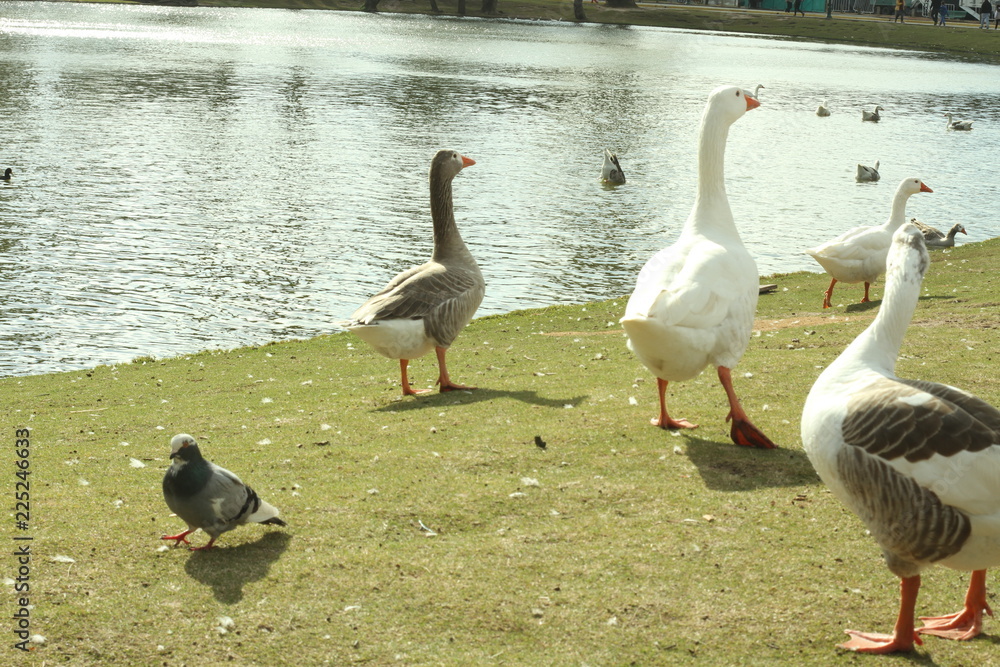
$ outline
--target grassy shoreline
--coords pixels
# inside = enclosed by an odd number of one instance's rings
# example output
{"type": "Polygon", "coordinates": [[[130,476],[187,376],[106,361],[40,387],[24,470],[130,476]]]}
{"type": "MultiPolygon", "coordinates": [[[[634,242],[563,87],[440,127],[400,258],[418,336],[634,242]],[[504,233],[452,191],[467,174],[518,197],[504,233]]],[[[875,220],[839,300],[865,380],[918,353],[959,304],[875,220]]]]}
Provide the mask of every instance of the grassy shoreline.
{"type": "MultiPolygon", "coordinates": [[[[655,381],[627,350],[618,322],[625,300],[558,306],[475,319],[449,354],[455,380],[480,386],[476,391],[400,399],[396,366],[347,333],[64,373],[0,379],[5,406],[0,422],[12,446],[15,428],[31,428],[31,524],[32,550],[32,629],[48,639],[37,651],[47,661],[75,664],[289,664],[387,664],[660,664],[667,663],[822,665],[855,663],[833,647],[846,627],[888,632],[895,616],[897,584],[861,524],[822,488],[799,444],[798,421],[805,395],[817,375],[872,318],[882,294],[878,285],[871,304],[857,304],[860,287],[839,285],[835,309],[820,310],[825,274],[799,273],[769,277],[780,289],[760,299],[756,334],[735,376],[746,410],[781,449],[771,452],[742,450],[727,440],[725,396],[711,372],[671,388],[671,406],[702,427],[676,436],[647,425],[656,410],[655,381]],[[160,535],[176,529],[159,491],[173,433],[196,434],[207,457],[231,469],[282,510],[287,530],[252,526],[225,534],[214,552],[160,551],[160,535]],[[220,615],[236,622],[226,635],[215,630],[220,615]]],[[[999,238],[934,254],[924,292],[898,362],[900,375],[948,382],[1000,404],[996,366],[999,238]]],[[[986,620],[986,636],[962,644],[929,637],[914,659],[921,664],[989,664],[995,652],[997,621],[986,620]]],[[[936,568],[925,575],[917,612],[930,616],[959,608],[968,577],[936,568]]],[[[414,386],[429,386],[437,372],[427,356],[411,364],[414,386]]]]}
{"type": "MultiPolygon", "coordinates": [[[[782,37],[797,40],[939,52],[979,61],[994,62],[1000,60],[1000,31],[969,29],[978,26],[971,22],[952,19],[946,28],[936,28],[928,18],[909,18],[905,24],[893,24],[891,16],[856,15],[834,13],[832,19],[826,19],[825,14],[812,13],[796,18],[782,12],[657,3],[644,4],[636,9],[618,9],[588,2],[583,5],[587,21],[593,23],[664,27],[691,30],[721,31],[752,35],[782,37]]],[[[575,22],[571,0],[499,0],[499,15],[482,15],[479,0],[468,0],[466,11],[468,17],[491,19],[515,19],[575,22]]],[[[362,0],[198,0],[198,5],[206,7],[238,7],[361,11],[362,0]]],[[[379,5],[379,13],[431,14],[429,0],[382,0],[379,5]]],[[[456,0],[439,0],[440,16],[456,16],[456,0]]],[[[117,2],[130,0],[95,0],[107,2],[117,2]]]]}

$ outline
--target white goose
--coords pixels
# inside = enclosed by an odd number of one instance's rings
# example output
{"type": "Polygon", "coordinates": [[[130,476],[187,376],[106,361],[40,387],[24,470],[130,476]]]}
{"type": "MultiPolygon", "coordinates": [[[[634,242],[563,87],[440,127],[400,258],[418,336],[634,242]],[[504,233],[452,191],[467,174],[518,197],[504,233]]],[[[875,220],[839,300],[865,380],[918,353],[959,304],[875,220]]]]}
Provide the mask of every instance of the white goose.
{"type": "Polygon", "coordinates": [[[876,182],[880,180],[879,168],[880,162],[876,160],[875,167],[870,167],[865,165],[857,164],[856,182],[876,182]]]}
{"type": "Polygon", "coordinates": [[[695,204],[676,243],[655,254],[642,269],[621,321],[629,339],[628,346],[657,377],[661,414],[651,422],[662,428],[696,428],[685,419],[671,419],[667,413],[665,393],[668,382],[687,380],[697,375],[708,364],[716,365],[719,379],[729,398],[732,440],[739,445],[772,448],[776,446],[749,421],[732,388],[731,370],[743,355],[750,338],[759,288],[756,264],[744,246],[735,225],[726,194],[724,182],[724,153],[730,125],[760,103],[738,87],[719,87],[711,93],[701,119],[698,149],[698,183],[695,204]]]}
{"type": "Polygon", "coordinates": [[[816,111],[816,115],[822,117],[826,117],[831,115],[830,111],[827,105],[829,103],[825,99],[822,104],[818,106],[816,111]]]}
{"type": "Polygon", "coordinates": [[[602,180],[607,183],[616,184],[622,184],[626,182],[624,174],[616,154],[611,153],[609,149],[605,149],[604,154],[604,161],[602,169],[602,180]]]}
{"type": "Polygon", "coordinates": [[[765,87],[763,84],[757,84],[755,87],[753,95],[754,98],[759,100],[759,90],[765,87]]]}
{"type": "Polygon", "coordinates": [[[901,182],[895,193],[889,218],[880,226],[858,226],[823,244],[807,251],[831,276],[832,280],[824,298],[823,309],[831,307],[831,300],[834,287],[838,281],[850,283],[864,282],[864,296],[860,302],[868,302],[870,285],[885,271],[886,258],[893,234],[905,221],[906,202],[913,193],[934,191],[917,178],[907,178],[901,182]]]}
{"type": "Polygon", "coordinates": [[[973,121],[954,121],[952,113],[946,113],[948,129],[962,131],[971,131],[973,121]]]}
{"type": "Polygon", "coordinates": [[[872,122],[879,122],[881,117],[879,112],[885,109],[878,104],[873,111],[862,110],[862,120],[872,122]]]}
{"type": "Polygon", "coordinates": [[[413,390],[408,381],[407,369],[409,361],[435,349],[439,367],[438,383],[442,392],[458,389],[475,389],[451,382],[446,365],[446,351],[477,310],[485,294],[485,282],[478,266],[461,237],[455,222],[452,195],[452,179],[465,167],[473,165],[475,161],[451,150],[441,150],[433,158],[430,170],[431,209],[434,237],[434,248],[431,261],[400,273],[381,291],[372,297],[353,314],[348,329],[370,344],[380,353],[389,358],[399,359],[403,394],[410,395],[430,390],[413,390]]]}
{"type": "Polygon", "coordinates": [[[875,321],[818,377],[805,402],[801,427],[803,446],[822,480],[840,500],[860,517],[882,549],[889,570],[902,579],[900,608],[893,635],[846,631],[852,638],[840,647],[860,652],[881,653],[912,650],[918,632],[954,639],[968,639],[980,633],[983,611],[991,613],[986,600],[986,569],[1000,563],[1000,410],[959,389],[931,382],[897,378],[894,368],[907,327],[915,310],[929,259],[919,231],[909,223],[896,232],[888,259],[885,298],[875,321]],[[921,571],[933,563],[973,572],[962,612],[924,619],[926,625],[914,631],[914,618],[921,571]]]}
{"type": "Polygon", "coordinates": [[[954,247],[957,233],[968,234],[963,225],[959,224],[953,225],[947,234],[942,233],[941,231],[934,227],[921,222],[912,217],[910,222],[916,226],[921,232],[928,248],[935,247],[954,247]]]}

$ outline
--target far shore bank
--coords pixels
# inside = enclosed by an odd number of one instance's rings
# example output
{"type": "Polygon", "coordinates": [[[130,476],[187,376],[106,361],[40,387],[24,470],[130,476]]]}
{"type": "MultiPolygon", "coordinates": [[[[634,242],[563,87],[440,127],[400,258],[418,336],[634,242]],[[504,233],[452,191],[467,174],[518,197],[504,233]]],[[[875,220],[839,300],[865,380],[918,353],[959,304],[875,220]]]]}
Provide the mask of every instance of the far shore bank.
{"type": "MultiPolygon", "coordinates": [[[[781,11],[674,4],[665,2],[643,3],[633,9],[612,8],[599,3],[585,2],[583,9],[588,23],[658,27],[723,32],[830,43],[946,53],[969,59],[990,62],[1000,61],[1000,30],[979,30],[977,22],[960,20],[953,14],[946,28],[934,26],[930,18],[910,17],[902,24],[894,23],[891,15],[833,13],[829,20],[824,13],[808,12],[805,17],[794,17],[781,11]]],[[[534,20],[576,23],[572,0],[498,0],[497,14],[484,14],[481,0],[467,0],[464,16],[472,18],[534,20]]],[[[196,4],[203,7],[230,7],[328,10],[361,12],[364,4],[362,0],[190,0],[151,2],[133,2],[129,0],[85,0],[89,2],[111,2],[131,4],[196,4]]],[[[430,0],[380,0],[377,13],[458,16],[458,0],[436,0],[439,12],[432,11],[430,0]]]]}

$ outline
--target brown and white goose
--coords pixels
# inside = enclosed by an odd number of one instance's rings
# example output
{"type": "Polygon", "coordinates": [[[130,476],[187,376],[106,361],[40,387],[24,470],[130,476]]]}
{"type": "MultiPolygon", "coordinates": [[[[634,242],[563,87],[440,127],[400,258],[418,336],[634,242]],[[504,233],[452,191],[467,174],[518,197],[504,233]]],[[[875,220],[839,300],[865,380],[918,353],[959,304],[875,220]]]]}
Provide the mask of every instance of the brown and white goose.
{"type": "Polygon", "coordinates": [[[885,271],[886,258],[893,234],[905,221],[906,202],[913,193],[933,191],[918,178],[907,178],[900,183],[895,193],[889,218],[883,225],[856,227],[821,245],[806,251],[831,275],[832,279],[824,298],[823,309],[831,307],[833,288],[838,281],[850,283],[864,282],[864,296],[860,302],[868,302],[870,285],[885,271]]]}
{"type": "Polygon", "coordinates": [[[879,112],[885,109],[878,104],[873,111],[862,110],[862,120],[870,122],[880,122],[881,117],[879,112]]]}
{"type": "Polygon", "coordinates": [[[934,227],[921,222],[915,218],[911,218],[911,223],[915,225],[921,232],[928,248],[935,247],[954,247],[957,233],[968,234],[963,225],[959,224],[954,224],[947,234],[942,233],[941,231],[934,227]]]}
{"type": "Polygon", "coordinates": [[[876,182],[880,180],[879,168],[880,162],[876,161],[875,166],[871,167],[866,165],[857,164],[856,182],[876,182]]]}
{"type": "Polygon", "coordinates": [[[407,369],[409,360],[424,355],[432,349],[436,351],[439,368],[438,384],[442,392],[460,389],[475,389],[451,381],[446,364],[446,351],[473,316],[485,295],[485,284],[481,271],[458,231],[454,215],[451,180],[465,167],[473,165],[475,161],[451,150],[441,150],[433,158],[429,175],[434,245],[432,258],[426,263],[403,272],[393,278],[383,290],[373,296],[353,314],[347,328],[371,345],[385,357],[399,359],[403,395],[423,393],[430,390],[415,390],[409,385],[407,369]]]}
{"type": "Polygon", "coordinates": [[[602,167],[602,180],[607,183],[612,184],[624,184],[626,179],[616,154],[612,153],[609,149],[605,149],[604,154],[604,161],[602,167]]]}
{"type": "Polygon", "coordinates": [[[955,387],[924,381],[903,379],[895,376],[895,364],[908,325],[916,308],[929,257],[919,230],[908,223],[895,233],[888,258],[885,299],[874,321],[818,378],[806,399],[800,427],[804,448],[822,480],[836,496],[861,518],[883,551],[887,567],[902,580],[900,608],[893,635],[846,631],[852,638],[840,647],[860,652],[881,653],[911,650],[919,632],[954,639],[968,639],[980,633],[983,611],[991,613],[986,601],[985,570],[1000,563],[1000,410],[955,387]],[[973,573],[961,613],[923,619],[925,624],[915,631],[914,615],[921,571],[934,563],[973,573]]]}
{"type": "Polygon", "coordinates": [[[951,130],[964,131],[971,131],[973,122],[971,121],[957,120],[953,120],[953,116],[950,112],[945,114],[947,121],[947,128],[951,130]]]}
{"type": "Polygon", "coordinates": [[[651,423],[662,428],[696,428],[690,421],[668,417],[665,395],[668,382],[692,379],[708,364],[714,365],[731,405],[726,421],[732,421],[730,436],[737,445],[770,448],[776,447],[748,418],[732,387],[731,370],[741,358],[749,342],[760,288],[756,264],[740,239],[726,195],[724,179],[724,156],[729,126],[760,103],[740,87],[718,87],[710,95],[701,119],[698,147],[698,175],[696,201],[676,243],[656,253],[641,270],[621,323],[628,337],[628,346],[658,379],[660,414],[651,423]]]}

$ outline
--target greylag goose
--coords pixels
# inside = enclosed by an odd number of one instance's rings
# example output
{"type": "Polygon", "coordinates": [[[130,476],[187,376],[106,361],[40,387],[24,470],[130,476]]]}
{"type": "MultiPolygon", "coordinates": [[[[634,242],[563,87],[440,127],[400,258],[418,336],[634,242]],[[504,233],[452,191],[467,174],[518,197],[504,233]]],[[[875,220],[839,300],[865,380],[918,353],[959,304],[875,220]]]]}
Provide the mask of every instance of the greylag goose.
{"type": "Polygon", "coordinates": [[[626,182],[624,174],[616,154],[612,153],[607,149],[604,150],[604,160],[602,170],[602,181],[613,184],[622,184],[626,182]]]}
{"type": "Polygon", "coordinates": [[[880,106],[876,106],[873,111],[862,110],[862,120],[865,121],[875,122],[879,122],[881,117],[879,112],[885,109],[880,106]]]}
{"type": "Polygon", "coordinates": [[[858,652],[883,653],[911,650],[920,633],[961,640],[980,634],[983,612],[991,613],[986,598],[986,569],[1000,563],[1000,410],[957,388],[927,381],[901,379],[895,375],[895,364],[908,325],[916,308],[929,258],[918,229],[907,223],[895,233],[889,254],[884,301],[872,324],[820,375],[806,398],[801,423],[801,435],[805,451],[820,476],[832,493],[860,517],[883,551],[888,569],[901,579],[901,603],[892,635],[846,630],[851,639],[840,647],[858,652]],[[914,618],[921,571],[934,563],[972,573],[963,611],[946,616],[921,618],[925,624],[916,630],[914,618]]]}
{"type": "Polygon", "coordinates": [[[13,175],[13,171],[10,167],[6,168],[0,180],[9,181],[11,180],[11,176],[13,175]]]}
{"type": "Polygon", "coordinates": [[[283,526],[288,525],[278,517],[280,511],[261,499],[255,491],[245,484],[233,473],[210,462],[203,457],[195,439],[186,433],[172,437],[170,458],[172,462],[163,479],[162,487],[165,500],[170,509],[187,524],[188,529],[176,535],[164,535],[161,540],[175,540],[175,547],[182,543],[190,544],[185,536],[200,528],[210,535],[210,541],[202,547],[192,547],[192,551],[212,549],[215,541],[223,533],[249,522],[283,526]]]}
{"type": "Polygon", "coordinates": [[[413,390],[408,381],[408,361],[435,349],[439,370],[438,384],[442,392],[460,389],[475,389],[451,381],[446,364],[447,349],[472,318],[485,295],[485,282],[478,266],[459,233],[454,216],[451,181],[465,167],[474,165],[475,161],[451,150],[441,150],[433,158],[429,175],[434,246],[432,258],[426,263],[403,272],[392,279],[384,289],[372,297],[353,314],[347,328],[388,358],[399,359],[403,395],[413,395],[430,390],[413,390]]]}
{"type": "Polygon", "coordinates": [[[738,87],[719,87],[710,94],[701,119],[698,144],[697,197],[677,242],[655,254],[641,270],[621,323],[628,337],[628,346],[657,378],[660,413],[651,423],[662,428],[696,428],[687,419],[672,419],[667,413],[665,392],[669,382],[687,380],[697,375],[708,364],[715,366],[731,407],[726,421],[732,420],[730,436],[737,445],[770,448],[776,447],[747,417],[732,386],[731,370],[741,358],[749,342],[760,287],[756,264],[740,239],[727,198],[724,181],[724,156],[729,127],[760,102],[738,87]]]}
{"type": "Polygon", "coordinates": [[[830,111],[827,105],[827,100],[824,100],[822,104],[819,105],[816,111],[816,115],[821,117],[825,117],[830,116],[830,111]]]}
{"type": "Polygon", "coordinates": [[[876,160],[875,167],[870,167],[859,163],[857,166],[856,182],[877,182],[880,178],[879,170],[880,162],[876,160]]]}
{"type": "Polygon", "coordinates": [[[962,131],[972,131],[972,121],[954,121],[952,113],[946,113],[948,129],[962,131]]]}
{"type": "Polygon", "coordinates": [[[886,258],[893,234],[905,221],[905,209],[907,201],[913,193],[934,191],[917,178],[907,178],[902,181],[895,192],[889,217],[886,222],[878,226],[858,226],[823,244],[807,251],[831,276],[832,280],[824,298],[823,309],[831,307],[831,300],[834,287],[838,281],[850,283],[864,282],[864,296],[860,302],[869,302],[869,285],[885,271],[886,258]]]}
{"type": "Polygon", "coordinates": [[[915,225],[921,232],[928,247],[953,247],[955,244],[956,233],[968,234],[962,224],[954,224],[947,234],[947,235],[935,228],[919,221],[915,218],[911,218],[911,223],[915,225]]]}

